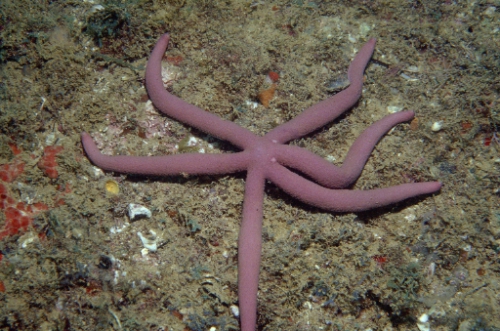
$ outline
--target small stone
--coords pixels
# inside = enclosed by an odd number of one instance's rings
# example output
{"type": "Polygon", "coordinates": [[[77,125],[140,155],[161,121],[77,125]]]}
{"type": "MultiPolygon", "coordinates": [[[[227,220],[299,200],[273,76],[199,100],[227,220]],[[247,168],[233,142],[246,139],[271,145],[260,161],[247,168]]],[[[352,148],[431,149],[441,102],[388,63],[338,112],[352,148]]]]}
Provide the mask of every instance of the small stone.
{"type": "Polygon", "coordinates": [[[99,178],[105,175],[104,174],[104,173],[100,168],[93,166],[91,167],[92,173],[92,174],[94,177],[95,178],[99,178]]]}
{"type": "Polygon", "coordinates": [[[73,239],[77,239],[78,240],[83,238],[83,231],[79,228],[75,228],[71,230],[71,234],[73,239]]]}
{"type": "Polygon", "coordinates": [[[142,205],[132,203],[128,205],[128,215],[130,220],[133,221],[143,218],[151,218],[152,214],[150,210],[142,205]]]}
{"type": "Polygon", "coordinates": [[[489,6],[484,12],[484,13],[486,16],[490,16],[490,17],[494,15],[496,10],[496,7],[492,6],[489,6]]]}

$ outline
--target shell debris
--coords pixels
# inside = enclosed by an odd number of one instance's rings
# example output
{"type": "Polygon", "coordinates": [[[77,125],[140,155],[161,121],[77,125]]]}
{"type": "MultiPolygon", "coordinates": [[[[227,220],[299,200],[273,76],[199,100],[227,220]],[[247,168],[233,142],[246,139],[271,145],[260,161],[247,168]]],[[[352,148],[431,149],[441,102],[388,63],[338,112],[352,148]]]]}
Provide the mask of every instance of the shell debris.
{"type": "Polygon", "coordinates": [[[115,195],[119,194],[120,190],[119,185],[115,180],[110,179],[105,182],[105,187],[106,193],[113,195],[115,195]]]}
{"type": "Polygon", "coordinates": [[[150,218],[153,216],[152,215],[151,211],[147,208],[139,204],[131,203],[128,206],[128,214],[130,221],[134,221],[143,218],[150,218]]]}
{"type": "Polygon", "coordinates": [[[151,235],[149,238],[145,236],[140,232],[137,232],[137,234],[141,240],[142,243],[144,247],[147,251],[144,251],[144,249],[141,251],[142,255],[146,255],[148,251],[154,252],[156,251],[158,246],[157,243],[159,239],[155,231],[151,230],[149,230],[149,231],[151,235]]]}
{"type": "Polygon", "coordinates": [[[434,132],[438,132],[443,128],[444,122],[442,121],[437,121],[433,123],[431,129],[434,132]]]}

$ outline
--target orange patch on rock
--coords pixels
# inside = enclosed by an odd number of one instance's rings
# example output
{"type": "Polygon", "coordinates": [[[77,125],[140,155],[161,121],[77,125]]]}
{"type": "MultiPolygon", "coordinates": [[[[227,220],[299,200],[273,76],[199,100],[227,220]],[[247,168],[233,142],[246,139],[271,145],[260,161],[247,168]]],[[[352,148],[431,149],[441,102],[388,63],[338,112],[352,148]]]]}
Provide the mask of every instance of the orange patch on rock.
{"type": "Polygon", "coordinates": [[[177,66],[183,61],[183,57],[179,55],[177,56],[166,56],[166,60],[167,62],[177,66]]]}
{"type": "Polygon", "coordinates": [[[276,88],[276,84],[272,84],[271,87],[265,90],[264,90],[258,94],[258,98],[260,102],[263,106],[267,108],[269,106],[269,102],[273,99],[275,92],[276,88]]]}

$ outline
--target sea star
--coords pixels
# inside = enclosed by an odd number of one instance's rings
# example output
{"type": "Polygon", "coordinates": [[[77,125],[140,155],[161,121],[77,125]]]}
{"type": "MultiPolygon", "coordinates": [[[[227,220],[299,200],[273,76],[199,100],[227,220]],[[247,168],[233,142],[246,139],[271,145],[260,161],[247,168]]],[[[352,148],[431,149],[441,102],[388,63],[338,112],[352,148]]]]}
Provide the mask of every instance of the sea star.
{"type": "Polygon", "coordinates": [[[308,204],[327,210],[342,212],[362,211],[395,203],[414,196],[436,192],[442,187],[440,182],[413,183],[372,190],[344,190],[358,178],[375,145],[384,134],[397,124],[414,118],[412,110],[391,114],[376,122],[364,131],[352,145],[341,167],[337,167],[318,156],[302,148],[283,144],[307,134],[325,125],[353,106],[361,96],[364,70],[373,54],[376,39],[369,40],[356,55],[348,70],[349,88],[309,108],[290,121],[278,126],[262,137],[256,135],[246,129],[188,103],[166,91],[161,78],[161,61],[169,42],[170,34],[163,34],[150,55],[145,74],[147,92],[154,105],[162,112],[172,118],[210,134],[222,140],[228,141],[242,150],[237,153],[213,154],[185,154],[147,157],[129,156],[109,156],[101,153],[88,133],[82,133],[82,142],[89,159],[96,165],[104,170],[145,175],[212,174],[223,174],[247,171],[242,219],[239,237],[238,259],[239,277],[238,282],[241,331],[254,331],[256,326],[258,281],[260,264],[264,189],[266,178],[292,196],[308,204]],[[311,179],[306,178],[287,168],[292,168],[311,179]]]}

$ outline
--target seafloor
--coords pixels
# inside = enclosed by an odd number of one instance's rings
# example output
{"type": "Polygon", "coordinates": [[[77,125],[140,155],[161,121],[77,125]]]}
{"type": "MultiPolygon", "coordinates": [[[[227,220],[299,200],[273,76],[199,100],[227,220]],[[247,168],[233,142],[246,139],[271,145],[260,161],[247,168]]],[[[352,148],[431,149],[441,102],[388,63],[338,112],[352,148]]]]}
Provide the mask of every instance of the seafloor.
{"type": "Polygon", "coordinates": [[[258,315],[258,330],[500,330],[500,27],[500,6],[496,0],[458,1],[303,1],[217,1],[213,0],[117,1],[80,0],[70,1],[13,0],[0,2],[0,199],[0,330],[239,330],[238,321],[233,311],[237,305],[237,242],[245,179],[244,174],[217,176],[176,176],[168,178],[149,178],[101,172],[85,156],[79,139],[82,131],[90,132],[103,152],[115,155],[163,155],[189,151],[232,152],[235,148],[158,113],[150,103],[143,85],[144,68],[149,53],[160,34],[170,31],[172,38],[163,66],[165,83],[174,95],[261,135],[342,88],[352,55],[372,36],[378,39],[373,59],[367,69],[362,99],[351,111],[313,134],[293,142],[339,165],[359,132],[391,111],[416,110],[416,120],[396,126],[376,147],[354,189],[371,189],[404,183],[439,180],[445,185],[438,194],[411,199],[382,209],[354,214],[329,213],[300,203],[269,183],[266,188],[258,315]],[[269,87],[269,72],[279,74],[276,92],[266,108],[256,96],[269,87]],[[140,204],[152,210],[152,217],[131,221],[126,214],[129,203],[140,204]],[[137,233],[143,233],[147,247],[158,246],[156,251],[147,250],[137,233]],[[192,136],[196,144],[188,147],[186,143],[192,136]]]}

